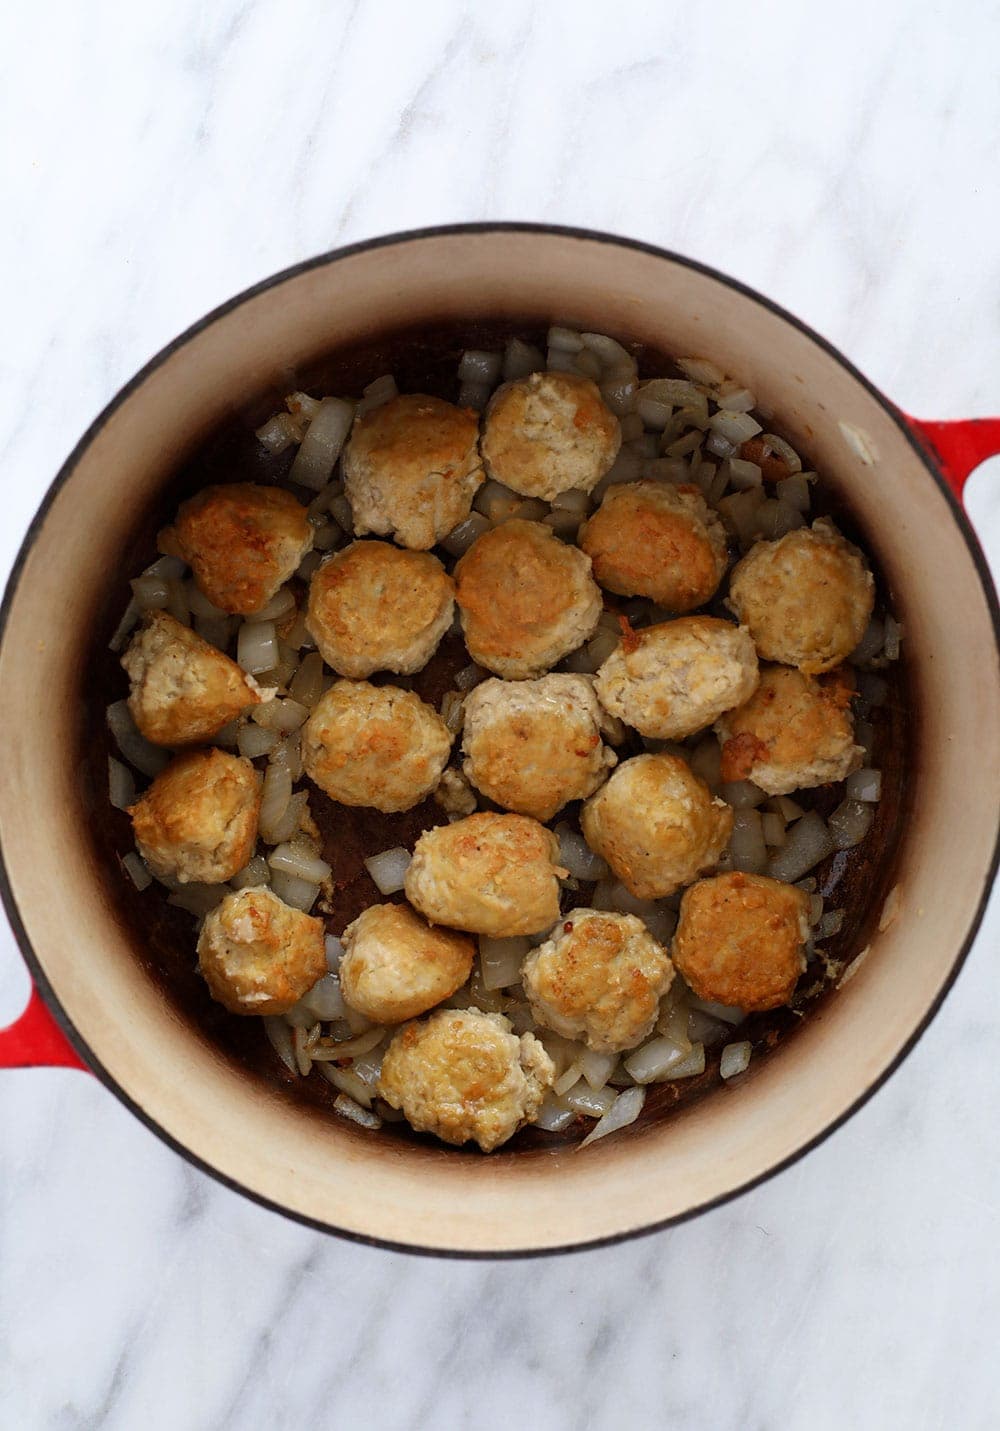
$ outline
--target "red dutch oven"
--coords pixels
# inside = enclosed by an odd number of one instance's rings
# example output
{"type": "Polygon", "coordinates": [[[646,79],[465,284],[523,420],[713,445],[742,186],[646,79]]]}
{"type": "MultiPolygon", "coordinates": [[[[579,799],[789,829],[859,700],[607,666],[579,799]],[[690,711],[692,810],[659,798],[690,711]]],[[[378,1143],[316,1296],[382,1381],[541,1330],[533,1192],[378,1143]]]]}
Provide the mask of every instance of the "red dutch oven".
{"type": "Polygon", "coordinates": [[[163,350],[116,397],[81,440],[48,492],[28,533],[3,598],[0,655],[0,721],[8,739],[0,781],[0,874],[7,912],[36,985],[24,1015],[0,1034],[0,1066],[69,1066],[92,1071],[166,1142],[225,1183],[314,1226],[385,1245],[469,1256],[532,1253],[590,1245],[673,1223],[746,1189],[808,1150],[858,1108],[898,1065],[941,1005],[975,935],[996,870],[1000,781],[1000,672],[996,594],[960,500],[969,471],[1000,448],[1000,419],[929,423],[906,416],[822,338],[762,296],[706,267],[650,246],[588,231],[490,223],[420,231],[353,245],[293,268],[226,303],[163,350]],[[667,1115],[653,1106],[634,1127],[579,1154],[570,1146],[533,1145],[484,1157],[354,1128],[247,1066],[194,1019],[156,971],[156,948],[125,909],[125,880],[99,832],[106,815],[94,795],[94,671],[135,552],[179,467],[238,411],[339,351],[390,352],[411,334],[539,330],[552,321],[610,334],[656,353],[705,355],[749,386],[777,430],[806,453],[851,516],[878,565],[905,630],[908,716],[892,838],[867,882],[870,909],[854,926],[850,977],[737,1083],[709,1090],[667,1115]]]}

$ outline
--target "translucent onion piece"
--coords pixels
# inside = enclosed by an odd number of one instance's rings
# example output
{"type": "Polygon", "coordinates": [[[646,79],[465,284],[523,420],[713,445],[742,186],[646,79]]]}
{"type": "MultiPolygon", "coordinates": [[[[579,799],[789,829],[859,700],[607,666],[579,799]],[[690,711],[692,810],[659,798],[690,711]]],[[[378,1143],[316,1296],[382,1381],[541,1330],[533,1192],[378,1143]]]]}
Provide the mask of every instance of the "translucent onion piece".
{"type": "Polygon", "coordinates": [[[791,505],[804,514],[810,511],[811,497],[809,482],[803,475],[797,474],[779,481],[775,485],[775,495],[781,500],[791,505]]]}
{"type": "Polygon", "coordinates": [[[852,773],[847,777],[845,791],[847,799],[869,803],[877,803],[881,797],[882,776],[880,771],[872,768],[862,768],[852,773]]]}
{"type": "Polygon", "coordinates": [[[699,1076],[705,1071],[706,1061],[704,1044],[700,1042],[692,1043],[691,1052],[680,1062],[671,1066],[663,1076],[663,1081],[672,1081],[676,1079],[699,1076]]]}
{"type": "Polygon", "coordinates": [[[395,847],[365,859],[364,865],[381,894],[389,894],[403,890],[406,872],[412,859],[411,852],[403,847],[395,847]]]}
{"type": "Polygon", "coordinates": [[[262,801],[259,819],[259,827],[262,838],[270,844],[272,841],[272,832],[278,829],[288,809],[292,796],[292,781],[288,770],[279,765],[269,765],[264,776],[262,801]]]}
{"type": "Polygon", "coordinates": [[[646,1088],[636,1087],[627,1089],[618,1095],[612,1105],[584,1140],[579,1145],[580,1149],[629,1125],[638,1119],[645,1101],[646,1088]]]}
{"type": "Polygon", "coordinates": [[[815,942],[819,942],[838,934],[843,926],[846,912],[842,909],[825,911],[817,924],[812,937],[815,942]]]}
{"type": "Polygon", "coordinates": [[[624,1068],[638,1085],[661,1080],[669,1071],[689,1057],[691,1050],[687,1043],[679,1044],[663,1035],[652,1039],[624,1059],[624,1068]]]}
{"type": "Polygon", "coordinates": [[[780,848],[786,843],[786,830],[785,823],[780,814],[768,812],[762,816],[762,830],[765,844],[772,848],[780,848]]]}
{"type": "Polygon", "coordinates": [[[466,381],[461,384],[458,396],[458,407],[472,409],[477,412],[482,412],[488,403],[492,390],[492,385],[486,383],[466,381]]]}
{"type": "Polygon", "coordinates": [[[755,809],[740,809],[735,812],[729,847],[735,870],[761,875],[768,866],[768,851],[764,836],[761,817],[755,809]]]}
{"type": "Polygon", "coordinates": [[[748,490],[760,486],[762,482],[762,470],[757,464],[734,457],[730,457],[728,468],[728,481],[734,490],[748,490]]]}
{"type": "Polygon", "coordinates": [[[237,736],[237,746],[240,754],[250,760],[269,754],[278,742],[279,737],[277,732],[249,722],[240,724],[237,736]]]}
{"type": "Polygon", "coordinates": [[[342,1069],[329,1062],[318,1062],[317,1066],[321,1075],[334,1086],[363,1107],[370,1107],[373,1095],[371,1090],[365,1084],[351,1069],[342,1069]]]}
{"type": "Polygon", "coordinates": [[[794,883],[823,860],[834,850],[835,844],[829,829],[816,811],[809,811],[790,828],[786,843],[771,859],[767,873],[773,878],[794,883]]]}
{"type": "Polygon", "coordinates": [[[272,870],[271,879],[271,891],[286,904],[307,913],[311,910],[319,891],[318,885],[278,870],[272,870]]]}
{"type": "Polygon", "coordinates": [[[308,816],[308,793],[303,790],[292,795],[282,816],[265,832],[262,822],[261,827],[261,838],[268,844],[277,844],[291,839],[299,830],[303,822],[308,816]]]}
{"type": "Polygon", "coordinates": [[[709,418],[709,428],[736,446],[760,433],[762,429],[761,425],[748,413],[719,410],[709,418]]]}
{"type": "Polygon", "coordinates": [[[295,596],[288,586],[281,587],[265,606],[259,611],[254,614],[254,621],[276,621],[285,616],[295,608],[295,596]]]}
{"type": "Polygon", "coordinates": [[[251,720],[266,730],[286,735],[298,730],[310,715],[309,709],[291,698],[281,699],[277,698],[251,708],[251,720]]]}
{"type": "Polygon", "coordinates": [[[783,439],[772,433],[765,433],[761,439],[770,449],[772,453],[785,463],[791,473],[799,473],[802,469],[801,460],[793,448],[783,439]]]}
{"type": "Polygon", "coordinates": [[[121,620],[115,630],[108,644],[111,651],[117,653],[123,649],[128,637],[140,618],[140,607],[133,597],[129,601],[121,620]]]}
{"type": "Polygon", "coordinates": [[[735,809],[739,810],[755,808],[767,799],[766,793],[750,781],[736,781],[722,784],[719,792],[722,798],[735,809]]]}
{"type": "Polygon", "coordinates": [[[524,502],[525,498],[493,479],[488,479],[477,491],[474,501],[474,509],[480,514],[486,517],[490,523],[496,524],[512,516],[524,502]]]}
{"type": "Polygon", "coordinates": [[[227,884],[206,884],[191,882],[180,886],[168,895],[167,904],[183,909],[200,918],[205,916],[215,908],[230,891],[227,884]]]}
{"type": "Polygon", "coordinates": [[[133,595],[140,609],[144,612],[166,608],[170,597],[170,592],[166,580],[157,575],[146,575],[133,579],[130,583],[133,595]]]}
{"type": "Polygon", "coordinates": [[[164,769],[170,758],[168,751],[147,741],[137,730],[126,700],[109,705],[106,714],[107,724],[121,754],[130,765],[149,778],[154,778],[164,769]]]}
{"type": "Polygon", "coordinates": [[[328,483],[354,420],[355,408],[353,403],[334,397],[327,397],[321,401],[311,421],[288,474],[290,481],[318,492],[328,483]]]}
{"type": "Polygon", "coordinates": [[[482,984],[486,990],[504,989],[520,982],[523,961],[532,947],[527,937],[495,938],[483,935],[479,937],[482,984]]]}
{"type": "Polygon", "coordinates": [[[362,1106],[349,1095],[341,1092],[334,1101],[334,1110],[343,1117],[367,1129],[375,1131],[382,1127],[382,1119],[376,1114],[362,1106]]]}
{"type": "Polygon", "coordinates": [[[290,842],[277,845],[268,856],[268,863],[272,871],[280,871],[312,884],[319,885],[329,878],[331,873],[331,866],[315,854],[311,847],[290,842]]]}
{"type": "Polygon", "coordinates": [[[237,662],[244,671],[255,675],[272,669],[279,660],[277,631],[272,621],[245,621],[240,628],[237,643],[237,662]]]}
{"type": "Polygon", "coordinates": [[[609,867],[602,857],[592,851],[582,836],[567,825],[561,824],[556,826],[554,831],[559,841],[559,852],[558,861],[568,872],[570,876],[585,882],[594,882],[608,877],[610,873],[609,867]]]}
{"type": "Polygon", "coordinates": [[[122,864],[136,888],[140,892],[149,887],[152,882],[152,876],[145,864],[137,853],[131,852],[124,856],[122,864]]]}
{"type": "Polygon", "coordinates": [[[758,506],[755,520],[756,530],[764,540],[774,540],[789,532],[805,525],[805,517],[799,509],[788,502],[778,499],[767,499],[758,506]]]}
{"type": "Polygon", "coordinates": [[[557,1095],[560,1102],[574,1112],[588,1117],[599,1118],[607,1113],[616,1100],[616,1095],[612,1089],[607,1087],[597,1090],[593,1089],[584,1079],[578,1078],[568,1089],[557,1095]]]}
{"type": "Polygon", "coordinates": [[[502,375],[505,381],[513,380],[544,368],[544,357],[538,348],[519,339],[515,338],[508,343],[504,353],[502,375]]]}
{"type": "Polygon", "coordinates": [[[478,665],[472,664],[463,668],[455,675],[454,680],[455,687],[461,692],[467,692],[472,689],[486,679],[489,673],[478,665]]]}
{"type": "Polygon", "coordinates": [[[257,854],[230,881],[231,887],[237,890],[268,885],[270,881],[270,869],[264,856],[257,854]]]}
{"type": "Polygon", "coordinates": [[[343,946],[339,939],[329,933],[325,937],[325,949],[328,972],[336,973],[339,969],[344,952],[343,946]]]}
{"type": "Polygon", "coordinates": [[[271,454],[278,455],[300,439],[300,430],[291,415],[286,412],[279,412],[270,418],[260,427],[255,430],[255,437],[271,454]]]}
{"type": "Polygon", "coordinates": [[[900,645],[903,635],[903,628],[891,615],[887,615],[885,621],[885,638],[884,655],[887,661],[892,662],[898,660],[900,653],[900,645]]]}
{"type": "Polygon", "coordinates": [[[461,356],[458,367],[457,375],[460,382],[477,382],[492,388],[499,381],[503,362],[503,355],[498,352],[467,350],[461,356]]]}
{"type": "Polygon", "coordinates": [[[748,1041],[727,1044],[722,1050],[720,1061],[720,1075],[723,1080],[727,1080],[744,1072],[749,1065],[752,1053],[752,1044],[748,1041]]]}
{"type": "Polygon", "coordinates": [[[542,1103],[534,1120],[534,1125],[547,1132],[559,1132],[569,1126],[575,1119],[577,1115],[573,1109],[565,1107],[558,1101],[552,1093],[548,1093],[542,1103]]]}
{"type": "Polygon", "coordinates": [[[441,540],[441,545],[449,554],[457,557],[463,555],[484,532],[490,529],[491,524],[490,519],[481,512],[474,511],[441,540]]]}
{"type": "Polygon", "coordinates": [[[134,777],[130,769],[112,756],[108,756],[108,767],[109,800],[113,807],[120,810],[125,810],[134,803],[136,794],[134,777]]]}
{"type": "Polygon", "coordinates": [[[749,390],[734,383],[723,383],[716,394],[719,407],[729,412],[740,413],[750,412],[756,405],[755,395],[749,390]]]}
{"type": "Polygon", "coordinates": [[[845,799],[829,816],[828,825],[833,847],[840,850],[852,848],[861,842],[868,833],[874,818],[874,810],[872,804],[849,799],[845,799]]]}
{"type": "Polygon", "coordinates": [[[282,1017],[274,1016],[265,1016],[263,1021],[269,1042],[285,1066],[292,1074],[297,1076],[298,1069],[293,1049],[291,1029],[282,1017]]]}
{"type": "Polygon", "coordinates": [[[743,1021],[746,1016],[744,1010],[735,1006],[727,1006],[716,1002],[704,1000],[692,994],[688,996],[688,1003],[691,1009],[702,1012],[724,1023],[735,1026],[743,1021]]]}
{"type": "Polygon", "coordinates": [[[677,365],[693,382],[717,387],[725,382],[725,374],[713,363],[708,359],[696,357],[677,359],[677,365]]]}

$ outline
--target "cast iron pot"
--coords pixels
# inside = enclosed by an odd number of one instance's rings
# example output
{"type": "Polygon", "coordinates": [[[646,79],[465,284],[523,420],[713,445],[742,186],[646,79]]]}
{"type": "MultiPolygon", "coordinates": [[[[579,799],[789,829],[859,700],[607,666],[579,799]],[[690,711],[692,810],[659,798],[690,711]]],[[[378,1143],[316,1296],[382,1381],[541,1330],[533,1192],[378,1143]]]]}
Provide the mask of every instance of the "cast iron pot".
{"type": "Polygon", "coordinates": [[[906,417],[824,340],[760,295],[698,264],[646,245],[592,232],[527,225],[470,225],[408,233],[348,247],[288,270],[225,304],[156,356],[94,422],[55,480],[30,528],[4,596],[0,653],[0,725],[7,739],[0,788],[3,900],[36,987],[24,1016],[0,1035],[0,1065],[59,1064],[90,1069],[165,1141],[222,1182],[311,1225],[374,1243],[447,1254],[498,1255],[583,1247],[668,1225],[721,1202],[788,1164],[845,1121],[904,1059],[941,1003],[973,940],[996,868],[1000,742],[997,605],[987,567],[958,501],[968,471],[1000,448],[1000,420],[929,424],[906,417]],[[360,1131],[237,1055],[163,978],[161,945],[144,933],[104,834],[110,814],[100,794],[99,705],[94,679],[125,584],[164,509],[176,474],[220,427],[287,388],[290,375],[317,371],[343,353],[367,354],[366,381],[397,353],[418,352],[407,333],[451,334],[455,348],[479,335],[542,329],[552,320],[615,335],[653,353],[704,354],[751,387],[775,428],[809,455],[875,556],[905,630],[907,689],[897,792],[877,867],[867,870],[865,919],[854,918],[846,950],[852,975],[740,1079],[665,1110],[655,1100],[635,1127],[584,1152],[538,1140],[488,1158],[411,1138],[360,1131]]]}

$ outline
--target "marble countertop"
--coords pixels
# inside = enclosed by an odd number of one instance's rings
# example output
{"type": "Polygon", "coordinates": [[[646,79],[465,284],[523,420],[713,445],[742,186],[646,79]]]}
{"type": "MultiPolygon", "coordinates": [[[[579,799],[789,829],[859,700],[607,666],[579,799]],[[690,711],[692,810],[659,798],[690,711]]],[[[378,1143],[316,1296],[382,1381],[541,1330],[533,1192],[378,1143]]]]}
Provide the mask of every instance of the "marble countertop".
{"type": "MultiPolygon", "coordinates": [[[[659,243],[716,265],[769,294],[823,332],[908,411],[940,419],[1000,410],[997,144],[1000,14],[994,4],[734,4],[465,3],[314,0],[152,0],[142,5],[41,0],[2,12],[5,223],[0,228],[5,339],[0,359],[4,571],[45,486],[88,422],[142,362],[204,311],[265,274],[333,245],[401,228],[468,219],[529,219],[595,226],[659,243]]],[[[996,898],[969,961],[939,1017],[902,1070],[843,1130],[782,1176],[695,1222],[635,1243],[570,1257],[491,1265],[433,1261],[347,1245],[269,1214],[191,1170],[91,1079],[66,1070],[0,1074],[0,1425],[15,1431],[236,1431],[307,1426],[394,1428],[683,1428],[687,1431],[982,1431],[997,1425],[996,1346],[1000,1323],[996,1111],[1000,1090],[1000,1036],[995,1015],[1000,903],[996,898]]],[[[969,505],[996,568],[1000,566],[1000,461],[974,479],[969,505]]],[[[6,927],[0,933],[0,1024],[20,1012],[28,982],[6,927]]]]}

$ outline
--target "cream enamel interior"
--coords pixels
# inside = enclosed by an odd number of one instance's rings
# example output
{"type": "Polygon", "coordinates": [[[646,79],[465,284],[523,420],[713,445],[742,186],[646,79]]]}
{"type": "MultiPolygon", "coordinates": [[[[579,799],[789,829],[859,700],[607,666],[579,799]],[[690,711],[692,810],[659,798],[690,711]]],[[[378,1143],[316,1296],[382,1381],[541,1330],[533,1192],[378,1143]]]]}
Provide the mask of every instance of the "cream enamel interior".
{"type": "Polygon", "coordinates": [[[488,231],[429,235],[337,257],[248,299],[185,341],[143,380],[93,436],[37,531],[14,596],[0,659],[0,709],[9,741],[0,790],[0,838],[14,899],[36,957],[67,1015],[109,1075],[155,1123],[209,1167],[270,1202],[349,1233],[431,1249],[473,1252],[537,1250],[606,1238],[674,1218],[756,1179],[822,1133],[891,1065],[938,998],[969,930],[988,878],[1000,799],[1000,683],[988,602],[952,512],[897,425],[867,390],[817,343],[759,302],[667,257],[597,239],[555,233],[488,231]],[[586,1153],[476,1156],[386,1143],[334,1119],[318,1137],[316,1116],[245,1080],[181,1023],[127,946],[94,878],[89,847],[74,834],[82,818],[74,764],[56,753],[75,747],[91,596],[117,570],[136,504],[143,504],[209,430],[280,373],[380,328],[498,313],[551,319],[710,357],[747,383],[791,439],[799,439],[823,473],[846,490],[894,591],[918,674],[917,798],[900,856],[898,915],[836,1000],[751,1075],[671,1120],[597,1145],[586,1153]],[[845,437],[842,422],[859,431],[873,460],[866,464],[845,437]]]}

